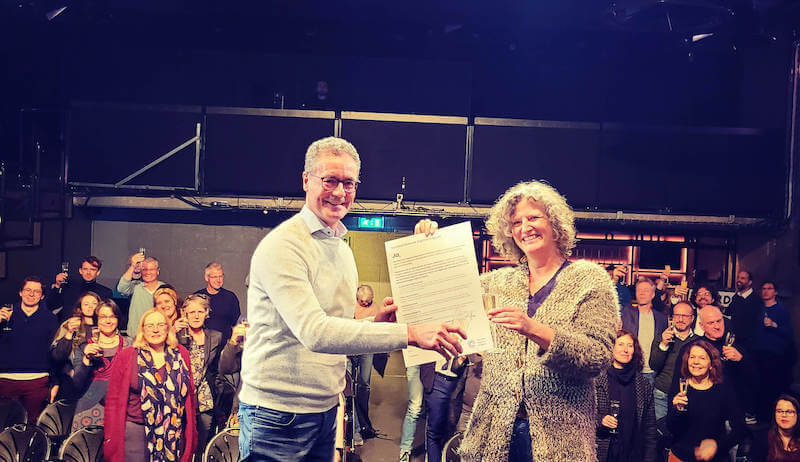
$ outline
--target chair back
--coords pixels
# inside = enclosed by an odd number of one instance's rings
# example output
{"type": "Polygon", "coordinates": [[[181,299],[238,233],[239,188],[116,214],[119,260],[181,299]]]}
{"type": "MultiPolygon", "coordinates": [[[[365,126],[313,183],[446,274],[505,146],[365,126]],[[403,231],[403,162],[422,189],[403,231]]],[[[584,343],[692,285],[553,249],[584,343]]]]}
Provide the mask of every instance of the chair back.
{"type": "Polygon", "coordinates": [[[96,425],[82,428],[75,431],[65,440],[60,449],[58,459],[64,462],[102,462],[104,459],[103,455],[104,427],[96,425]]]}
{"type": "Polygon", "coordinates": [[[457,462],[461,461],[460,455],[457,452],[462,440],[463,436],[462,432],[458,432],[451,437],[444,445],[442,451],[442,462],[457,462]]]}
{"type": "Polygon", "coordinates": [[[239,458],[239,448],[238,441],[239,429],[228,428],[221,431],[210,440],[205,450],[203,457],[203,462],[238,462],[239,458]]]}
{"type": "Polygon", "coordinates": [[[27,411],[20,401],[8,398],[0,399],[0,430],[7,428],[19,423],[27,423],[27,411]]]}
{"type": "Polygon", "coordinates": [[[43,462],[49,460],[50,450],[49,442],[43,430],[33,425],[27,424],[16,424],[0,432],[0,462],[43,462]]]}
{"type": "Polygon", "coordinates": [[[65,400],[59,400],[46,406],[36,421],[36,425],[42,429],[49,436],[64,437],[70,433],[72,422],[75,413],[76,403],[70,403],[65,400]]]}

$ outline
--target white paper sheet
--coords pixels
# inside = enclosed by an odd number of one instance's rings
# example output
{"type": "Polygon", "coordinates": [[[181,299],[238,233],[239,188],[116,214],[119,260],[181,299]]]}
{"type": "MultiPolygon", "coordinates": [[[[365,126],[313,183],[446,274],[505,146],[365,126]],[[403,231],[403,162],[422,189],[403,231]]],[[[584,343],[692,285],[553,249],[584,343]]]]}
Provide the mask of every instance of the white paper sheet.
{"type": "MultiPolygon", "coordinates": [[[[470,221],[442,228],[431,236],[419,234],[385,242],[392,295],[398,307],[397,316],[399,322],[413,325],[418,324],[447,322],[459,325],[467,331],[467,340],[461,342],[465,354],[485,351],[493,348],[490,324],[483,307],[476,256],[470,221]]],[[[410,347],[403,351],[406,366],[428,363],[443,358],[438,353],[410,347]]]]}

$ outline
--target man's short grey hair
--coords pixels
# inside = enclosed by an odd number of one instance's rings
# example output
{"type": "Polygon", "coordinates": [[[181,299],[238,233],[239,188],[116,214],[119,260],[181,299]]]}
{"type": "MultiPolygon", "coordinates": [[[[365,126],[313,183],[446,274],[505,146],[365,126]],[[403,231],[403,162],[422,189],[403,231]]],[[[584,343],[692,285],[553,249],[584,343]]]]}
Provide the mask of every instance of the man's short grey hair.
{"type": "Polygon", "coordinates": [[[354,161],[359,172],[360,172],[361,163],[359,155],[355,147],[349,142],[343,138],[331,137],[326,137],[313,142],[308,148],[305,157],[304,171],[311,173],[315,173],[318,167],[319,157],[323,154],[329,154],[337,156],[346,155],[350,156],[354,161]]]}
{"type": "Polygon", "coordinates": [[[649,278],[645,277],[645,278],[640,280],[636,282],[635,287],[638,287],[639,284],[648,284],[654,291],[656,287],[656,286],[654,282],[649,278]]]}
{"type": "Polygon", "coordinates": [[[358,286],[356,295],[359,296],[365,296],[368,294],[370,298],[374,297],[374,293],[372,287],[369,285],[363,284],[365,285],[358,286]]]}
{"type": "Polygon", "coordinates": [[[490,211],[486,225],[489,232],[493,234],[492,243],[496,250],[503,256],[515,262],[520,262],[524,254],[514,242],[511,231],[511,218],[517,205],[524,200],[534,201],[542,207],[545,214],[550,222],[557,248],[563,258],[568,258],[576,244],[576,230],[574,224],[574,215],[565,198],[553,187],[540,181],[534,181],[522,182],[508,189],[497,201],[490,211]]]}
{"type": "Polygon", "coordinates": [[[208,276],[211,270],[216,269],[220,269],[218,270],[223,271],[222,265],[218,262],[217,261],[213,261],[209,263],[205,266],[204,272],[204,276],[208,276]]]}

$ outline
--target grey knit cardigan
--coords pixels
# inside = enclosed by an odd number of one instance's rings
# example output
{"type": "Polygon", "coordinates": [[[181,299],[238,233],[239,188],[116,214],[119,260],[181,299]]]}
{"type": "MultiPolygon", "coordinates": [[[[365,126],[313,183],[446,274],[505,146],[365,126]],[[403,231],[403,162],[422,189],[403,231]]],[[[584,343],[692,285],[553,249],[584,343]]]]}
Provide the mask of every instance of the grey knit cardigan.
{"type": "MultiPolygon", "coordinates": [[[[520,403],[524,401],[529,420],[534,461],[579,461],[594,462],[596,458],[595,436],[596,418],[594,379],[610,364],[618,317],[617,294],[607,273],[597,264],[585,261],[576,261],[564,268],[557,276],[553,290],[536,312],[534,319],[553,328],[554,336],[549,348],[542,352],[537,344],[520,334],[498,326],[492,326],[496,349],[484,354],[484,367],[482,381],[460,449],[462,460],[473,462],[507,462],[512,428],[520,403]]],[[[484,292],[495,294],[497,306],[527,307],[529,295],[529,273],[526,263],[482,274],[481,281],[484,292]]]]}

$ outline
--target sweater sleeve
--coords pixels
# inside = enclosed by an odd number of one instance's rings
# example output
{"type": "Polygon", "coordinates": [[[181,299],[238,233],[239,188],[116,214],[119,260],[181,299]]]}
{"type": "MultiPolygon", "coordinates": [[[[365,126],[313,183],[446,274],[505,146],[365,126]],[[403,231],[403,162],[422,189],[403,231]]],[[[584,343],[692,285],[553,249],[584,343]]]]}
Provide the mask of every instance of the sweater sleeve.
{"type": "Polygon", "coordinates": [[[137,280],[126,279],[123,275],[119,280],[117,287],[117,291],[121,294],[128,297],[132,295],[136,285],[137,280]]]}
{"type": "Polygon", "coordinates": [[[118,363],[112,369],[111,376],[109,381],[104,412],[104,427],[105,433],[104,452],[105,460],[111,462],[124,462],[125,423],[132,370],[132,366],[137,350],[130,346],[119,353],[118,363]]]}
{"type": "Polygon", "coordinates": [[[649,364],[651,369],[656,372],[656,374],[660,373],[664,367],[669,352],[669,348],[666,350],[662,350],[660,346],[661,340],[661,334],[655,335],[651,346],[650,353],[649,364]]]}
{"type": "Polygon", "coordinates": [[[226,342],[220,354],[218,369],[220,374],[224,375],[227,374],[232,374],[240,371],[241,367],[242,353],[243,349],[241,345],[237,344],[236,345],[226,342]]]}
{"type": "Polygon", "coordinates": [[[65,337],[63,337],[51,345],[51,354],[52,358],[56,363],[60,363],[65,361],[69,358],[72,348],[72,340],[65,337]]]}

